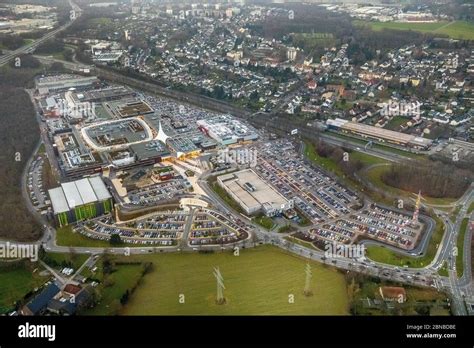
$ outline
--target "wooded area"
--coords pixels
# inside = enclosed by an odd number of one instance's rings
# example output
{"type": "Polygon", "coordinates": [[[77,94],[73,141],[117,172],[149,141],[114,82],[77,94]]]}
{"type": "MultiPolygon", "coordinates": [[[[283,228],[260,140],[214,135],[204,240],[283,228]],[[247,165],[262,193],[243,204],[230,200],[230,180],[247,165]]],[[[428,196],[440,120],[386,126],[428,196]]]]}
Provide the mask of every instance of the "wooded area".
{"type": "Polygon", "coordinates": [[[383,174],[381,178],[384,183],[390,186],[399,188],[406,191],[417,192],[421,190],[422,194],[435,198],[458,198],[465,192],[470,184],[474,179],[474,175],[472,171],[465,169],[461,169],[440,162],[426,161],[426,163],[418,162],[416,164],[406,163],[393,165],[390,170],[383,174]]]}
{"type": "Polygon", "coordinates": [[[39,130],[35,118],[35,111],[27,93],[21,88],[3,83],[0,87],[0,146],[3,150],[0,156],[0,194],[1,198],[0,203],[0,238],[7,238],[22,241],[36,240],[40,235],[40,227],[34,220],[25,205],[21,190],[21,184],[20,179],[25,165],[39,139],[39,130]]]}

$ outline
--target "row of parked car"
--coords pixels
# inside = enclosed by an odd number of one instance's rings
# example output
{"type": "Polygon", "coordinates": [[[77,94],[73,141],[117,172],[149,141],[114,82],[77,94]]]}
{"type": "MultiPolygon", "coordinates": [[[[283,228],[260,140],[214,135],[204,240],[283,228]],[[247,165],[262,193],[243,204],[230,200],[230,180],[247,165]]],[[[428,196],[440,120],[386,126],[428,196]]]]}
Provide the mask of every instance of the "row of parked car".
{"type": "Polygon", "coordinates": [[[44,161],[42,157],[38,156],[37,158],[33,160],[30,166],[30,169],[28,173],[27,182],[28,191],[32,204],[37,207],[45,203],[48,199],[43,187],[42,170],[44,161]]]}

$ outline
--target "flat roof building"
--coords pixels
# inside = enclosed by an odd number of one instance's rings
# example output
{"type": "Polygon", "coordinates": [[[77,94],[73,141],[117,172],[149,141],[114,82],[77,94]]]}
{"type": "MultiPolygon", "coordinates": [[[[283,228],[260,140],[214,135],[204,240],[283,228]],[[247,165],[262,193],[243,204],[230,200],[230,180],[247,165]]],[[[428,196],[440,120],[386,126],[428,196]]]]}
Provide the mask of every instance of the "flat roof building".
{"type": "Polygon", "coordinates": [[[273,216],[293,208],[293,201],[285,198],[275,189],[258,176],[252,169],[246,169],[241,171],[222,175],[217,178],[218,183],[243,209],[249,215],[261,212],[268,216],[273,216]]]}
{"type": "Polygon", "coordinates": [[[206,119],[198,120],[197,123],[199,129],[222,145],[227,145],[239,142],[256,140],[259,136],[253,128],[230,116],[226,115],[224,115],[206,119]]]}
{"type": "Polygon", "coordinates": [[[91,90],[73,94],[74,99],[80,102],[102,102],[115,100],[125,98],[130,98],[134,97],[136,93],[128,87],[124,86],[116,86],[94,90],[91,90]]]}
{"type": "Polygon", "coordinates": [[[328,127],[338,129],[346,133],[352,133],[367,138],[373,139],[382,142],[386,142],[399,145],[421,149],[428,149],[432,144],[432,140],[418,136],[389,130],[378,127],[368,125],[336,118],[335,120],[328,120],[327,123],[328,127]]]}
{"type": "Polygon", "coordinates": [[[92,218],[111,212],[112,208],[112,197],[100,176],[93,176],[95,177],[85,178],[75,181],[64,183],[59,187],[49,190],[49,194],[53,209],[53,213],[55,217],[58,226],[64,226],[74,222],[92,218]]]}
{"type": "Polygon", "coordinates": [[[71,88],[75,88],[90,87],[95,84],[99,82],[98,78],[94,76],[85,76],[66,74],[62,74],[64,75],[46,76],[40,77],[36,79],[36,89],[46,89],[49,91],[55,91],[66,90],[71,88]]]}

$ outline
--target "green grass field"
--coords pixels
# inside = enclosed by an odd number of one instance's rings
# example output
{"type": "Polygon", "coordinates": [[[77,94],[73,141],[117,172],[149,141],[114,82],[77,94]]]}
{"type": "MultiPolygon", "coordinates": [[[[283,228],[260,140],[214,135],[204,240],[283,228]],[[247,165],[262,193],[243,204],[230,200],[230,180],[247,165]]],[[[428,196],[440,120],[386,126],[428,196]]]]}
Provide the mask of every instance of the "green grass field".
{"type": "Polygon", "coordinates": [[[45,258],[46,262],[52,267],[56,267],[57,268],[62,266],[56,266],[55,264],[61,265],[66,263],[70,264],[74,269],[78,269],[87,259],[89,256],[85,254],[67,253],[47,253],[45,258]]]}
{"type": "Polygon", "coordinates": [[[327,170],[332,172],[339,176],[343,176],[344,174],[340,168],[331,158],[327,158],[319,156],[314,145],[308,141],[305,141],[305,148],[304,152],[306,157],[311,161],[327,170]]]}
{"type": "Polygon", "coordinates": [[[290,235],[285,237],[284,238],[284,239],[296,244],[312,249],[319,250],[318,248],[314,246],[311,242],[304,241],[300,239],[294,237],[290,235]]]}
{"type": "Polygon", "coordinates": [[[464,251],[464,238],[468,228],[468,223],[469,219],[465,217],[462,221],[457,239],[457,243],[458,255],[456,258],[456,269],[457,275],[460,279],[463,275],[464,267],[463,259],[464,251]]]}
{"type": "Polygon", "coordinates": [[[161,254],[136,256],[132,258],[142,261],[153,261],[155,270],[147,274],[121,314],[130,315],[257,315],[317,315],[348,315],[348,299],[344,276],[335,270],[317,263],[311,263],[313,275],[312,286],[313,296],[305,297],[303,291],[305,280],[305,268],[306,260],[286,253],[274,247],[264,246],[253,249],[242,250],[239,257],[229,253],[205,254],[161,254]],[[224,293],[227,300],[225,305],[215,304],[216,283],[212,273],[215,266],[220,267],[226,288],[224,293]],[[185,295],[185,304],[179,304],[179,294],[185,295]],[[294,294],[294,303],[289,303],[289,294],[294,294]]]}
{"type": "Polygon", "coordinates": [[[390,130],[399,131],[400,131],[400,126],[407,123],[407,118],[402,116],[395,116],[389,121],[385,128],[390,130]]]}
{"type": "Polygon", "coordinates": [[[264,215],[260,215],[262,216],[255,217],[254,220],[256,223],[268,230],[272,229],[272,228],[275,224],[272,218],[268,217],[264,215]]]}
{"type": "MultiPolygon", "coordinates": [[[[141,265],[118,265],[116,271],[110,275],[108,281],[111,286],[105,286],[101,283],[100,287],[101,297],[99,305],[91,309],[87,309],[83,314],[90,315],[116,315],[120,309],[120,299],[127,289],[130,289],[140,277],[142,268],[141,265]]],[[[96,273],[100,279],[101,276],[102,268],[100,263],[97,263],[98,269],[96,273]]]]}
{"type": "Polygon", "coordinates": [[[65,226],[57,230],[56,241],[57,245],[62,246],[87,247],[110,247],[110,243],[107,241],[102,241],[89,238],[79,233],[72,232],[72,226],[65,226]]]}
{"type": "MultiPolygon", "coordinates": [[[[321,156],[317,153],[316,145],[313,144],[309,141],[305,141],[305,148],[304,153],[306,158],[307,158],[316,165],[321,167],[333,173],[338,176],[340,180],[350,187],[357,190],[362,190],[363,188],[360,183],[345,174],[342,169],[340,165],[334,161],[330,156],[326,158],[321,156]]],[[[375,164],[389,163],[387,161],[378,157],[370,155],[355,150],[349,153],[349,160],[359,160],[363,165],[365,167],[375,164]]]]}
{"type": "Polygon", "coordinates": [[[302,47],[306,50],[310,51],[311,50],[320,47],[329,47],[333,45],[336,40],[332,33],[292,33],[291,35],[293,39],[295,46],[302,47]]]}
{"type": "Polygon", "coordinates": [[[354,24],[361,26],[365,25],[370,26],[371,30],[378,31],[385,29],[404,30],[410,30],[438,35],[436,34],[446,35],[454,39],[474,40],[474,23],[465,21],[456,21],[450,22],[444,21],[433,23],[418,23],[396,22],[377,22],[355,21],[354,24]]]}
{"type": "Polygon", "coordinates": [[[471,214],[474,210],[474,202],[472,202],[469,207],[467,211],[467,214],[471,214]]]}
{"type": "Polygon", "coordinates": [[[456,220],[459,213],[461,209],[461,207],[459,204],[457,207],[452,210],[451,209],[451,213],[449,217],[452,222],[455,223],[456,220]]]}
{"type": "Polygon", "coordinates": [[[33,273],[25,267],[22,266],[12,270],[0,270],[0,314],[8,312],[13,308],[15,301],[22,299],[26,294],[43,284],[48,278],[39,276],[38,271],[33,273]]]}
{"type": "Polygon", "coordinates": [[[373,30],[378,31],[385,29],[406,30],[410,30],[422,32],[432,32],[438,30],[450,22],[445,21],[440,22],[430,23],[418,23],[396,22],[370,22],[370,25],[373,30]]]}
{"type": "MultiPolygon", "coordinates": [[[[328,170],[331,171],[340,176],[343,176],[344,174],[337,163],[333,159],[319,156],[314,145],[308,141],[305,141],[305,153],[306,157],[316,164],[322,166],[328,170]]],[[[361,152],[355,150],[349,153],[349,160],[357,160],[361,161],[364,166],[368,166],[376,164],[380,164],[391,163],[384,159],[361,152]]]]}
{"type": "MultiPolygon", "coordinates": [[[[95,247],[106,248],[113,247],[108,241],[104,241],[91,238],[89,238],[79,233],[73,232],[71,225],[57,229],[56,242],[58,246],[84,247],[95,247]]],[[[127,246],[132,247],[138,247],[134,244],[123,243],[124,244],[117,247],[123,247],[127,246]]]]}
{"type": "MultiPolygon", "coordinates": [[[[403,150],[404,149],[395,148],[391,146],[387,146],[375,143],[370,147],[375,148],[391,153],[402,155],[406,157],[417,159],[424,159],[426,156],[422,155],[403,150]]],[[[355,136],[350,136],[339,133],[333,132],[329,132],[330,136],[349,141],[353,143],[357,143],[365,146],[369,142],[366,140],[364,140],[355,136]]]]}
{"type": "Polygon", "coordinates": [[[360,160],[363,164],[364,166],[368,166],[376,164],[381,164],[390,163],[390,162],[384,159],[361,152],[356,151],[352,151],[349,156],[351,159],[360,160]]]}
{"type": "Polygon", "coordinates": [[[449,276],[448,270],[448,266],[446,260],[442,265],[440,269],[438,270],[438,274],[442,276],[447,277],[449,276]]]}

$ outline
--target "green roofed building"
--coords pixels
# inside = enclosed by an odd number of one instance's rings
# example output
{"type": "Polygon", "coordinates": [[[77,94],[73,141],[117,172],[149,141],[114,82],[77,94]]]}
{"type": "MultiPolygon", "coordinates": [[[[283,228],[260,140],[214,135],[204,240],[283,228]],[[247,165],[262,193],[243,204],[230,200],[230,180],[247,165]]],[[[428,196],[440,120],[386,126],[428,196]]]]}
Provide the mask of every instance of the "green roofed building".
{"type": "Polygon", "coordinates": [[[58,226],[64,226],[76,222],[96,217],[111,212],[113,207],[112,197],[100,176],[93,176],[95,177],[84,178],[76,181],[64,183],[59,187],[49,190],[49,194],[51,201],[56,222],[58,226]]]}

